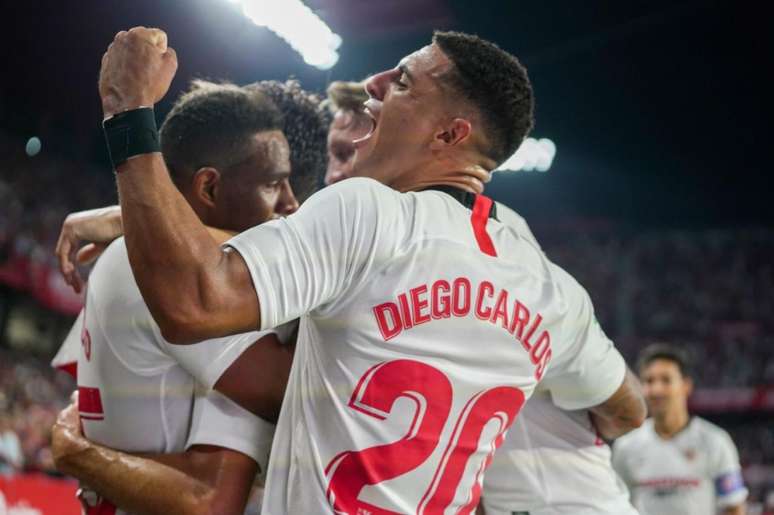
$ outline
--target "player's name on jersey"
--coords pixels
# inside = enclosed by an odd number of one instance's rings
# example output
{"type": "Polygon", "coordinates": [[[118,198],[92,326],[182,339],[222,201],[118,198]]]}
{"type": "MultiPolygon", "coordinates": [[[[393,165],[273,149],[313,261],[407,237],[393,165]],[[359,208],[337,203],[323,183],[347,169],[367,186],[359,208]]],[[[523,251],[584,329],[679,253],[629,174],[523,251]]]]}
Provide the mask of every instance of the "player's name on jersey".
{"type": "Polygon", "coordinates": [[[452,281],[438,280],[431,285],[423,284],[398,295],[396,301],[388,301],[373,307],[373,312],[383,339],[387,341],[416,326],[436,320],[453,317],[466,317],[472,309],[479,320],[500,326],[517,340],[529,354],[531,362],[536,366],[535,377],[539,380],[552,356],[550,333],[541,327],[542,315],[536,312],[532,318],[530,309],[517,299],[509,299],[507,290],[501,289],[497,290],[490,281],[482,281],[474,288],[466,277],[458,277],[452,281]]]}

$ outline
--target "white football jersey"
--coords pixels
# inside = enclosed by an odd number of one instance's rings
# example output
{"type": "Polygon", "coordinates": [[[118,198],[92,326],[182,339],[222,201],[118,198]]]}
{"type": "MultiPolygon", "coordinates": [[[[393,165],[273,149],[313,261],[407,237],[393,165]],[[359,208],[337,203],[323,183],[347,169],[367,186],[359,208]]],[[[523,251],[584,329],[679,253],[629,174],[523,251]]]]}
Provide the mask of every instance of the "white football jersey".
{"type": "MultiPolygon", "coordinates": [[[[630,504],[628,491],[612,469],[610,448],[598,435],[586,410],[566,411],[554,405],[544,383],[525,405],[500,449],[495,453],[492,464],[485,475],[483,501],[487,515],[510,515],[515,512],[533,515],[578,515],[605,514],[614,515],[637,514],[630,504]]],[[[611,381],[597,386],[603,401],[614,393],[622,382],[626,369],[624,361],[618,352],[609,352],[608,362],[600,366],[617,373],[606,375],[611,381]]],[[[498,219],[535,241],[524,219],[508,207],[498,203],[497,208],[498,219]]],[[[601,340],[605,337],[598,325],[594,325],[601,340]]],[[[562,269],[556,269],[557,274],[567,274],[562,269]]],[[[567,277],[567,283],[575,282],[571,277],[567,277]]]]}
{"type": "Polygon", "coordinates": [[[743,483],[737,450],[727,432],[711,423],[698,417],[692,417],[688,425],[681,431],[668,440],[663,439],[655,432],[653,419],[647,419],[643,426],[620,438],[614,443],[613,462],[616,469],[631,490],[632,501],[642,515],[704,515],[716,513],[717,509],[739,505],[746,500],[748,492],[743,483]]]}
{"type": "Polygon", "coordinates": [[[235,450],[252,457],[264,468],[271,443],[273,426],[210,389],[221,375],[240,354],[265,333],[254,332],[188,346],[176,346],[165,341],[143,300],[132,274],[124,241],[120,239],[110,245],[98,261],[89,278],[78,362],[79,411],[85,435],[92,441],[123,451],[163,453],[180,452],[193,445],[208,444],[235,450]],[[197,388],[195,379],[178,361],[188,365],[204,384],[197,388]]]}
{"type": "Polygon", "coordinates": [[[484,481],[483,502],[487,515],[510,515],[515,512],[536,515],[636,515],[636,510],[630,505],[628,491],[612,468],[610,447],[598,436],[587,410],[564,411],[554,405],[548,392],[542,390],[535,393],[526,404],[501,447],[496,453],[484,481]]]}
{"type": "Polygon", "coordinates": [[[593,404],[599,384],[608,384],[607,370],[597,368],[614,350],[607,340],[596,339],[590,307],[563,275],[557,274],[540,249],[513,229],[489,217],[491,200],[477,195],[471,210],[449,194],[434,190],[401,194],[371,179],[355,178],[335,184],[313,195],[295,215],[248,230],[228,242],[247,262],[260,302],[261,327],[268,328],[301,317],[294,362],[272,450],[262,513],[269,515],[334,512],[355,514],[472,512],[478,503],[484,469],[523,404],[544,374],[555,373],[574,384],[557,383],[556,400],[569,406],[593,404]]]}

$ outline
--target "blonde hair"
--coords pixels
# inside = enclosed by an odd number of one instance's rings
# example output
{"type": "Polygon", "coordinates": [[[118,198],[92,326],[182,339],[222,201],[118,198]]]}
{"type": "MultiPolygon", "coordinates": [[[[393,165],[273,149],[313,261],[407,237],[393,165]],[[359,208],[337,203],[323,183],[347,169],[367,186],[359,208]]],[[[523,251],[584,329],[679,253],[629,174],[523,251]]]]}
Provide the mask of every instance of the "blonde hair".
{"type": "Polygon", "coordinates": [[[362,112],[364,102],[368,99],[368,95],[365,90],[365,81],[358,82],[340,81],[333,81],[327,89],[327,97],[325,104],[331,112],[335,112],[339,110],[352,111],[356,113],[362,112]]]}

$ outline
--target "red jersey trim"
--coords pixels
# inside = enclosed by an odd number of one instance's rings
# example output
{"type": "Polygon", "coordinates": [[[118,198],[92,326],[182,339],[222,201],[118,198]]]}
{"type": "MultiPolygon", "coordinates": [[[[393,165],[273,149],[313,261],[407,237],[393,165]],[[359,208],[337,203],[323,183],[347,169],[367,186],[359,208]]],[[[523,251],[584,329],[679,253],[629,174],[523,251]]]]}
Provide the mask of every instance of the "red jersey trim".
{"type": "Polygon", "coordinates": [[[493,201],[484,195],[477,195],[472,209],[471,221],[475,237],[481,251],[486,254],[496,258],[497,254],[489,234],[485,231],[493,201]]]}

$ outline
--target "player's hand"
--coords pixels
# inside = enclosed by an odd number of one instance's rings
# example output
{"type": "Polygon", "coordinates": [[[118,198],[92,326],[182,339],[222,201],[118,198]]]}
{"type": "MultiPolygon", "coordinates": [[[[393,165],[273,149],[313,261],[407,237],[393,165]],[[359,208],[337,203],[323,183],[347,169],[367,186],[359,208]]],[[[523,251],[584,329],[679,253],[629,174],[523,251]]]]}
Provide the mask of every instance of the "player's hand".
{"type": "Polygon", "coordinates": [[[118,32],[102,59],[99,80],[99,91],[105,117],[142,106],[153,106],[166,94],[177,68],[177,59],[175,51],[167,45],[167,34],[160,29],[136,27],[126,31],[118,32]]]}
{"type": "Polygon", "coordinates": [[[111,241],[123,234],[120,206],[96,209],[73,213],[67,216],[62,227],[55,251],[58,261],[60,270],[66,282],[78,293],[82,290],[83,280],[77,268],[77,264],[85,264],[96,259],[111,241]],[[81,247],[82,242],[87,244],[81,247]]]}
{"type": "Polygon", "coordinates": [[[67,459],[71,456],[82,450],[88,445],[88,441],[83,437],[77,402],[73,402],[60,412],[52,429],[52,438],[51,447],[54,463],[60,472],[67,473],[67,459]]]}

